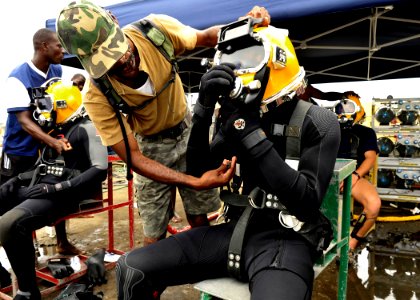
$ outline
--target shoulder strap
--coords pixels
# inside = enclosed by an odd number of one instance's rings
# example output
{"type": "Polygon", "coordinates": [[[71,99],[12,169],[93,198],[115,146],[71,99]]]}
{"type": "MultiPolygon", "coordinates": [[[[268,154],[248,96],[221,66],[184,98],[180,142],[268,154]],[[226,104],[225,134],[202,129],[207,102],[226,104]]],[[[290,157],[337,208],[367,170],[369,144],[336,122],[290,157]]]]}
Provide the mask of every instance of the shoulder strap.
{"type": "Polygon", "coordinates": [[[92,83],[101,90],[101,92],[105,95],[109,102],[116,112],[121,112],[125,114],[129,114],[131,110],[129,106],[115,90],[112,85],[107,75],[106,74],[101,77],[97,79],[91,78],[92,83]]]}
{"type": "Polygon", "coordinates": [[[138,21],[131,24],[141,32],[145,37],[149,39],[165,58],[175,67],[177,72],[178,68],[173,45],[170,39],[159,29],[150,21],[146,19],[142,19],[138,21]]]}
{"type": "Polygon", "coordinates": [[[313,104],[305,101],[299,100],[292,114],[289,124],[285,130],[286,142],[286,158],[299,158],[300,156],[301,131],[304,119],[309,109],[313,104]]]}
{"type": "Polygon", "coordinates": [[[126,160],[127,168],[126,179],[131,180],[133,176],[131,172],[132,163],[131,158],[131,154],[129,146],[128,138],[124,124],[122,118],[121,113],[129,113],[130,109],[128,105],[122,98],[115,90],[109,80],[106,74],[100,78],[95,80],[91,76],[91,81],[99,88],[106,97],[113,108],[115,112],[117,118],[121,129],[126,150],[127,162],[126,160]]]}
{"type": "Polygon", "coordinates": [[[146,19],[140,19],[139,21],[131,23],[131,25],[142,33],[158,50],[168,61],[172,65],[172,69],[171,74],[168,80],[162,88],[157,92],[155,96],[147,101],[142,105],[143,107],[134,107],[137,109],[142,108],[156,98],[171,84],[175,82],[176,74],[179,70],[176,58],[175,53],[174,47],[170,39],[156,26],[150,21],[146,19]]]}

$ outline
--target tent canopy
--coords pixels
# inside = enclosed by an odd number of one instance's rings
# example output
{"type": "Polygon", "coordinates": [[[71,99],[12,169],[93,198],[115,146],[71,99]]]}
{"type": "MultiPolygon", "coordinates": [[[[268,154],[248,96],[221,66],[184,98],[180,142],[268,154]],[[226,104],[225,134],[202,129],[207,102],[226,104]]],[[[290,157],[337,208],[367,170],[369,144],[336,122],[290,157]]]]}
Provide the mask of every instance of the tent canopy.
{"type": "MultiPolygon", "coordinates": [[[[255,5],[267,7],[272,19],[271,24],[277,27],[286,28],[293,43],[301,66],[305,68],[309,82],[315,83],[419,77],[420,71],[420,1],[411,0],[267,0],[258,2],[247,0],[236,1],[214,0],[134,0],[106,7],[115,14],[122,26],[146,16],[151,13],[167,14],[176,18],[183,23],[202,30],[213,25],[229,23],[244,15],[255,5]]],[[[197,91],[199,79],[205,70],[200,64],[201,59],[214,57],[214,49],[200,49],[186,54],[179,58],[180,73],[187,92],[197,91]]],[[[64,63],[73,66],[80,66],[76,58],[68,57],[64,63]]],[[[55,29],[55,19],[45,21],[48,28],[55,29]]]]}

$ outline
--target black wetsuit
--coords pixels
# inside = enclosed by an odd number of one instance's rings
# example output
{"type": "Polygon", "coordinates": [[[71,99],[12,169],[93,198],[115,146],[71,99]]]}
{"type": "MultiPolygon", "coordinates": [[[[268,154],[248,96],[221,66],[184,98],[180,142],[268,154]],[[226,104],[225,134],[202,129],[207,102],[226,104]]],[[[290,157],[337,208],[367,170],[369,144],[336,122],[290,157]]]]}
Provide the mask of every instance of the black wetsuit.
{"type": "MultiPolygon", "coordinates": [[[[262,127],[269,138],[252,149],[254,153],[248,153],[227,142],[212,150],[216,153],[225,153],[226,158],[235,153],[239,155],[241,174],[244,183],[243,190],[244,195],[257,186],[271,193],[277,195],[290,212],[302,221],[310,221],[319,216],[318,211],[330,181],[339,144],[340,130],[336,116],[330,110],[312,105],[303,122],[299,171],[294,170],[285,161],[285,138],[280,136],[272,136],[269,131],[273,123],[287,124],[297,101],[290,101],[265,114],[262,119],[262,127]]],[[[217,225],[199,227],[169,237],[149,246],[136,249],[122,256],[117,265],[117,278],[119,299],[153,299],[153,292],[160,293],[168,286],[197,282],[204,279],[228,276],[227,265],[228,249],[235,221],[217,225]]],[[[278,221],[279,211],[267,209],[255,210],[249,224],[243,250],[242,261],[253,299],[311,299],[315,251],[293,230],[282,227],[278,221]]],[[[189,144],[190,163],[194,163],[194,169],[200,169],[210,161],[208,141],[208,122],[201,119],[195,114],[193,119],[194,123],[189,144]]]]}
{"type": "MultiPolygon", "coordinates": [[[[13,270],[17,277],[19,288],[24,291],[33,291],[37,288],[35,272],[35,252],[32,237],[32,232],[45,226],[49,226],[58,219],[73,212],[77,211],[79,201],[86,199],[90,199],[98,195],[98,191],[101,187],[102,181],[106,179],[107,173],[107,148],[103,146],[92,122],[85,117],[78,122],[67,137],[73,149],[62,153],[67,168],[80,171],[79,175],[70,179],[71,187],[54,194],[49,194],[46,199],[1,199],[3,209],[7,202],[14,207],[7,211],[0,219],[0,241],[5,250],[13,270]]],[[[39,182],[54,184],[66,180],[52,175],[44,175],[39,182]]]]}

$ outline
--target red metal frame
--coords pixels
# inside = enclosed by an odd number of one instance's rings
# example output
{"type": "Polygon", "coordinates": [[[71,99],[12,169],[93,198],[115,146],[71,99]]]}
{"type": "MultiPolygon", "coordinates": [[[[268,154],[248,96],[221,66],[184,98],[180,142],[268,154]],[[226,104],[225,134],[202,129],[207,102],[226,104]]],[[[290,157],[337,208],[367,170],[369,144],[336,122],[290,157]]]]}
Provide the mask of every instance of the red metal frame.
{"type": "MultiPolygon", "coordinates": [[[[99,208],[88,209],[75,213],[71,214],[56,221],[56,223],[61,221],[79,217],[108,211],[108,247],[107,251],[116,254],[124,254],[125,252],[114,248],[114,219],[113,210],[126,206],[128,206],[129,220],[129,246],[131,250],[134,246],[134,220],[133,183],[131,179],[128,183],[128,201],[117,204],[113,204],[113,176],[112,163],[122,161],[117,155],[108,155],[108,168],[107,185],[108,189],[107,194],[108,197],[102,201],[106,206],[99,208]]],[[[42,290],[41,294],[45,296],[55,291],[62,289],[64,285],[85,275],[87,271],[86,266],[83,262],[88,258],[83,255],[78,255],[82,262],[80,270],[65,278],[59,279],[54,278],[48,268],[44,267],[35,271],[38,278],[49,282],[53,284],[53,286],[42,290]]],[[[179,229],[168,224],[167,231],[172,234],[183,232],[191,229],[190,224],[179,229]]],[[[0,299],[11,300],[14,299],[6,294],[12,290],[12,286],[10,286],[0,290],[0,299]]],[[[216,212],[208,215],[208,221],[216,220],[220,213],[216,212]]],[[[105,265],[107,269],[112,269],[116,263],[112,262],[105,265]]]]}
{"type": "MultiPolygon", "coordinates": [[[[132,180],[129,180],[128,185],[128,201],[117,204],[114,204],[113,191],[113,175],[112,164],[121,160],[118,156],[114,155],[108,155],[107,198],[102,200],[103,206],[99,208],[88,209],[75,213],[71,214],[56,221],[56,223],[61,221],[79,217],[108,211],[108,247],[107,251],[116,254],[124,254],[125,252],[115,248],[114,243],[114,215],[113,210],[123,207],[128,206],[129,222],[129,247],[131,250],[134,246],[134,213],[132,180]]],[[[54,278],[48,268],[44,267],[36,270],[37,277],[55,285],[53,286],[42,290],[41,295],[47,295],[52,292],[59,290],[66,284],[85,275],[87,271],[86,265],[83,263],[88,257],[79,254],[81,261],[81,268],[80,270],[65,278],[59,279],[54,278]]],[[[0,299],[12,300],[13,298],[6,294],[12,290],[12,286],[10,286],[0,290],[0,299]]],[[[106,268],[110,269],[114,267],[116,263],[105,263],[106,268]]]]}

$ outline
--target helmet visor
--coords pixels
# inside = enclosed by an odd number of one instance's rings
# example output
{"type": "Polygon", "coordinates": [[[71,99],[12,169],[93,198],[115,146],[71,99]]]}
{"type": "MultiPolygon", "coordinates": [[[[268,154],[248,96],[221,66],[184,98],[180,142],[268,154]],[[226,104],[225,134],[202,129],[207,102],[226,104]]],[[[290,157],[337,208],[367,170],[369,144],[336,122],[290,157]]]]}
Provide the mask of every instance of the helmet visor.
{"type": "Polygon", "coordinates": [[[264,63],[265,55],[265,50],[262,44],[254,45],[244,48],[240,49],[236,49],[232,51],[225,51],[220,53],[219,63],[230,63],[234,64],[237,70],[252,69],[257,68],[264,63]]]}
{"type": "Polygon", "coordinates": [[[36,104],[38,113],[39,112],[51,112],[53,109],[53,101],[50,96],[46,95],[44,97],[36,99],[36,104]]]}
{"type": "Polygon", "coordinates": [[[337,104],[334,108],[334,110],[335,114],[340,115],[344,114],[349,115],[356,113],[359,111],[359,108],[355,102],[350,100],[345,100],[347,101],[342,101],[337,104]]]}

